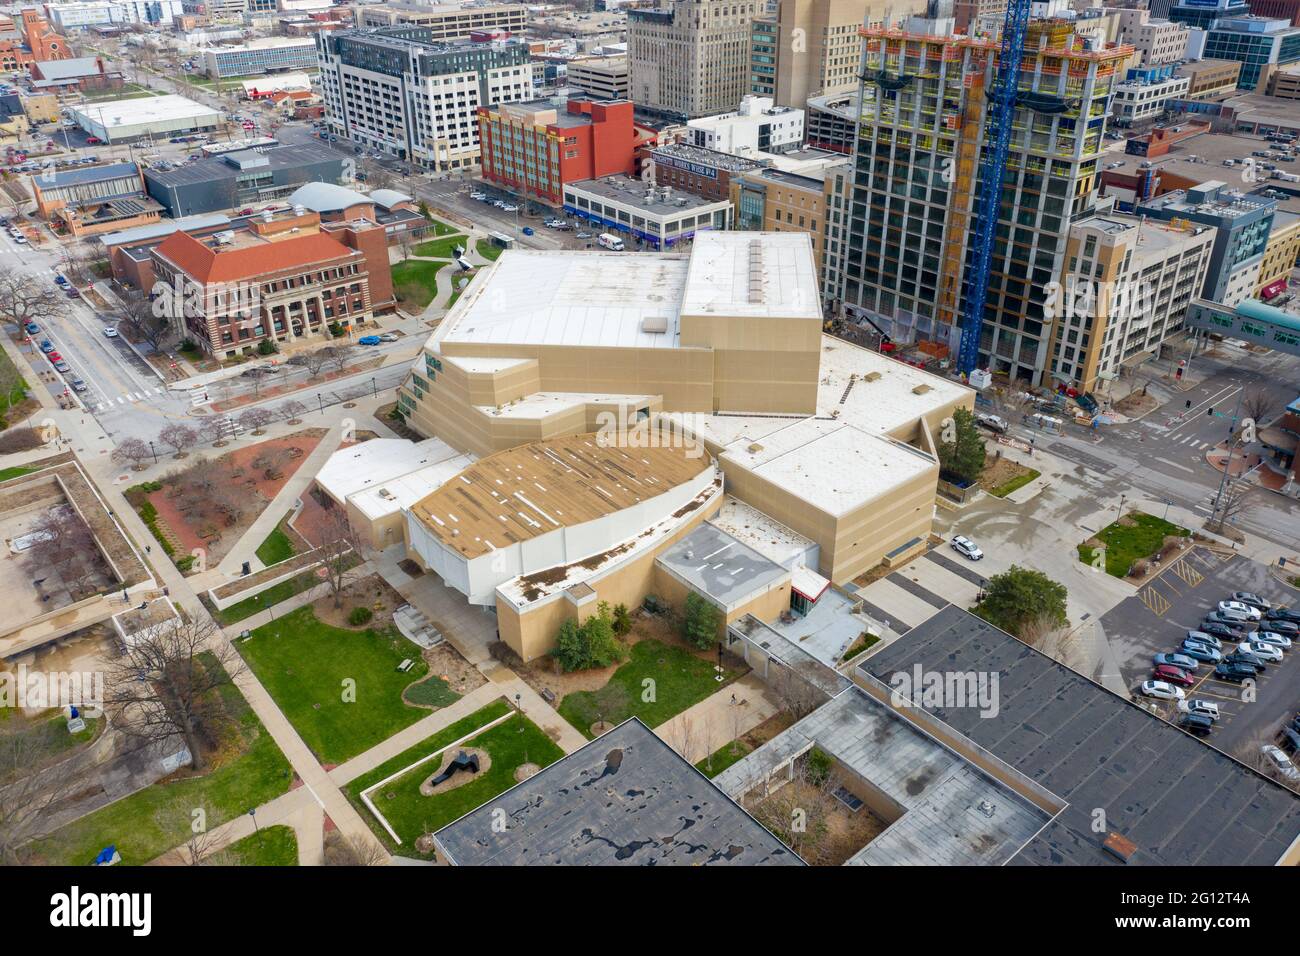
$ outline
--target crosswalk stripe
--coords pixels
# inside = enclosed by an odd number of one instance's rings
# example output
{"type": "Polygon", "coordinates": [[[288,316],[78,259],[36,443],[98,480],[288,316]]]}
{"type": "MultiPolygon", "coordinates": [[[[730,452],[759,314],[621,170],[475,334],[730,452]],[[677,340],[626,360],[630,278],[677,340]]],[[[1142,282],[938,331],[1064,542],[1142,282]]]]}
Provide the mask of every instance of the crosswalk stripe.
{"type": "Polygon", "coordinates": [[[119,396],[117,400],[119,405],[124,404],[125,404],[125,400],[123,397],[119,396]]]}

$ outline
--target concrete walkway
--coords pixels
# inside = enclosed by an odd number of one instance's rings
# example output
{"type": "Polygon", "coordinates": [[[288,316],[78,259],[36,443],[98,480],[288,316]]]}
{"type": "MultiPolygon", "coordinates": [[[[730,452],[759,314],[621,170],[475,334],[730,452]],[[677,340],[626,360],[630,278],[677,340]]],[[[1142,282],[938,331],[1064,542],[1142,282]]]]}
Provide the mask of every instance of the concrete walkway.
{"type": "MultiPolygon", "coordinates": [[[[279,825],[289,826],[294,830],[298,849],[298,865],[303,866],[322,865],[324,856],[323,848],[325,815],[322,809],[305,788],[297,788],[259,807],[254,817],[245,813],[227,822],[213,831],[202,841],[200,855],[209,858],[242,839],[255,836],[257,832],[279,825]]],[[[154,860],[148,865],[190,865],[192,861],[192,847],[187,844],[172,849],[154,860]]]]}
{"type": "Polygon", "coordinates": [[[781,702],[752,671],[654,729],[655,733],[693,765],[777,714],[782,708],[781,702]]]}

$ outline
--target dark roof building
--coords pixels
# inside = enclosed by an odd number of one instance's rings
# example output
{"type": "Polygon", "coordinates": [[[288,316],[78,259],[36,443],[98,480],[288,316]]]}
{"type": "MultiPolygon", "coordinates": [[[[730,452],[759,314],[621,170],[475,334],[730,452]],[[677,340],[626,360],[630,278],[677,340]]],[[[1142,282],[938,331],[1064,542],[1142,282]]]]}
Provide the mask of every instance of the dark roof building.
{"type": "Polygon", "coordinates": [[[802,865],[801,859],[716,787],[637,718],[631,719],[433,834],[439,853],[445,860],[458,865],[802,865]],[[493,825],[500,809],[506,811],[506,829],[499,831],[493,825]]]}
{"type": "Polygon", "coordinates": [[[148,193],[166,209],[169,216],[175,218],[236,208],[248,204],[271,201],[286,196],[305,183],[317,182],[335,184],[350,176],[353,163],[351,158],[323,146],[285,145],[265,149],[234,152],[182,165],[145,169],[144,176],[148,193]]]}
{"type": "Polygon", "coordinates": [[[999,691],[996,713],[974,707],[943,707],[921,700],[924,710],[1058,798],[1065,807],[1009,861],[1022,865],[1103,864],[1125,857],[1130,864],[1193,866],[1271,865],[1292,862],[1300,851],[1300,796],[960,608],[951,605],[859,665],[855,678],[890,686],[893,675],[923,673],[997,674],[999,691]],[[1094,832],[1098,810],[1104,813],[1105,831],[1094,832]]]}

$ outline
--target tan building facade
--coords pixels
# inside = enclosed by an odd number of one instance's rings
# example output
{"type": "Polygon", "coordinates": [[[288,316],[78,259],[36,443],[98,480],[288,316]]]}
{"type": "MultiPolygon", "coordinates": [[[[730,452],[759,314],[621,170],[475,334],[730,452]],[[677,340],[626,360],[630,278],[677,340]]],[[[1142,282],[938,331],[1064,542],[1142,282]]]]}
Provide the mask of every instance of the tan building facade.
{"type": "Polygon", "coordinates": [[[796,231],[806,233],[812,242],[814,262],[820,276],[823,269],[826,234],[827,178],[797,175],[772,169],[760,169],[732,179],[731,188],[738,229],[774,232],[796,231]]]}
{"type": "Polygon", "coordinates": [[[1287,281],[1300,256],[1300,215],[1279,209],[1274,212],[1273,224],[1261,263],[1258,283],[1253,294],[1256,298],[1278,294],[1276,290],[1285,290],[1287,281]]]}
{"type": "Polygon", "coordinates": [[[1228,96],[1236,92],[1242,64],[1237,61],[1207,59],[1184,64],[1176,68],[1175,75],[1188,77],[1190,82],[1186,97],[1195,100],[1213,100],[1228,96]]]}

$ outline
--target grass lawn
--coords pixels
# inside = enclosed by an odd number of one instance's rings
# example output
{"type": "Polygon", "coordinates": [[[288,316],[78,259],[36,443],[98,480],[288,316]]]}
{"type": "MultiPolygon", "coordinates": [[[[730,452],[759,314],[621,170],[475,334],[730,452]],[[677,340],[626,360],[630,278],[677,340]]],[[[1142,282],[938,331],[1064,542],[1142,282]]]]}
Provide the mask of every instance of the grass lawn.
{"type": "MultiPolygon", "coordinates": [[[[6,395],[0,389],[0,421],[4,421],[11,407],[22,403],[26,397],[26,384],[6,351],[0,350],[0,380],[12,383],[6,395]]],[[[7,469],[2,474],[6,474],[16,469],[7,469]]]]}
{"type": "MultiPolygon", "coordinates": [[[[528,761],[544,767],[563,757],[563,750],[526,717],[516,715],[501,724],[467,741],[463,746],[485,749],[491,757],[491,767],[472,782],[432,797],[423,796],[419,791],[420,784],[437,769],[441,758],[434,758],[372,793],[369,797],[403,840],[403,853],[415,855],[414,842],[422,833],[433,832],[516,785],[514,770],[528,761]]],[[[509,710],[509,704],[497,702],[454,724],[421,745],[420,752],[389,763],[348,786],[349,795],[358,794],[368,786],[424,755],[438,750],[509,710]]],[[[392,840],[362,804],[362,815],[372,821],[377,833],[391,848],[392,840]]]]}
{"type": "MultiPolygon", "coordinates": [[[[648,638],[632,646],[629,660],[619,667],[611,677],[609,683],[622,686],[625,696],[621,706],[604,708],[601,713],[605,722],[614,726],[630,716],[637,716],[650,727],[655,727],[709,696],[740,675],[732,669],[725,672],[723,684],[715,681],[714,662],[693,655],[683,648],[648,638]],[[647,702],[642,700],[646,678],[654,681],[654,700],[647,702]]],[[[596,692],[580,691],[565,695],[557,711],[585,736],[591,739],[590,726],[597,721],[596,692]]]]}
{"type": "Polygon", "coordinates": [[[1041,473],[1035,469],[1030,469],[1025,473],[1020,475],[992,489],[989,493],[995,497],[1004,498],[1009,494],[1039,477],[1041,473]]]}
{"type": "Polygon", "coordinates": [[[442,263],[426,261],[409,260],[392,265],[392,277],[396,295],[406,306],[423,309],[437,296],[437,272],[444,267],[442,263]]]}
{"type": "Polygon", "coordinates": [[[263,564],[268,566],[286,560],[295,554],[295,550],[291,540],[278,525],[258,547],[255,552],[257,557],[263,564]]]}
{"type": "Polygon", "coordinates": [[[395,631],[344,630],[319,621],[308,605],[254,630],[250,639],[236,643],[241,654],[306,743],[323,763],[339,764],[377,744],[425,715],[425,711],[408,705],[401,700],[405,687],[428,672],[417,647],[395,631]],[[408,657],[418,662],[407,673],[397,672],[397,666],[408,657]]]}
{"type": "Polygon", "coordinates": [[[850,660],[877,644],[881,638],[864,631],[846,650],[841,660],[846,661],[850,660]]]}
{"type": "MultiPolygon", "coordinates": [[[[189,839],[193,808],[207,807],[207,827],[213,828],[288,791],[292,777],[291,766],[232,684],[219,689],[224,705],[239,724],[238,746],[223,747],[207,774],[153,785],[68,824],[31,845],[42,864],[85,866],[105,847],[115,843],[124,863],[135,865],[147,863],[189,839]]],[[[219,666],[213,659],[209,666],[219,666]]]]}
{"type": "Polygon", "coordinates": [[[298,848],[295,830],[285,824],[265,828],[226,847],[224,853],[231,858],[232,864],[242,866],[298,866],[298,848]]]}
{"type": "Polygon", "coordinates": [[[707,777],[712,779],[752,752],[753,747],[741,739],[725,744],[711,755],[700,761],[694,766],[707,777]]]}
{"type": "Polygon", "coordinates": [[[469,273],[462,273],[453,277],[453,292],[449,297],[446,306],[449,309],[453,306],[473,278],[473,272],[469,273]]]}
{"type": "Polygon", "coordinates": [[[408,688],[405,693],[405,699],[410,703],[427,707],[438,708],[445,707],[460,699],[461,695],[451,690],[448,682],[436,675],[431,675],[425,680],[408,688]]]}
{"type": "MultiPolygon", "coordinates": [[[[1123,523],[1117,521],[1102,529],[1096,536],[1106,547],[1105,562],[1107,574],[1121,578],[1125,577],[1136,560],[1150,557],[1160,548],[1164,538],[1171,535],[1189,537],[1190,531],[1165,520],[1139,511],[1132,511],[1124,514],[1123,523]]],[[[1078,551],[1080,560],[1089,564],[1093,563],[1094,549],[1086,544],[1079,544],[1078,551]]]]}
{"type": "Polygon", "coordinates": [[[476,246],[476,250],[479,255],[490,261],[495,261],[504,250],[487,239],[478,239],[476,246]]]}
{"type": "Polygon", "coordinates": [[[5,481],[31,473],[33,469],[15,466],[10,468],[0,469],[0,482],[5,481]]]}
{"type": "MultiPolygon", "coordinates": [[[[0,728],[7,733],[17,733],[33,741],[33,753],[43,755],[51,763],[61,759],[71,750],[93,740],[99,727],[98,718],[84,717],[85,729],[74,734],[68,733],[66,720],[60,710],[48,711],[30,718],[22,716],[16,708],[0,708],[0,728]]],[[[19,768],[12,765],[0,768],[0,786],[19,778],[25,768],[19,768]]]]}
{"type": "Polygon", "coordinates": [[[414,247],[411,253],[415,256],[451,260],[455,247],[466,248],[468,240],[462,235],[457,234],[433,240],[424,242],[414,247]]]}
{"type": "Polygon", "coordinates": [[[430,228],[435,236],[446,236],[458,231],[457,228],[431,216],[429,217],[430,228]]]}
{"type": "Polygon", "coordinates": [[[288,599],[321,583],[322,579],[317,576],[314,571],[309,570],[270,587],[256,595],[231,605],[223,611],[214,611],[213,615],[221,624],[228,626],[243,620],[265,609],[288,599]]]}

